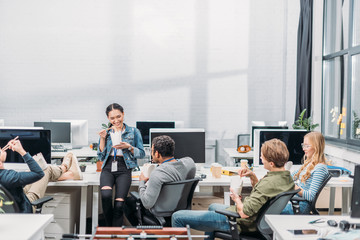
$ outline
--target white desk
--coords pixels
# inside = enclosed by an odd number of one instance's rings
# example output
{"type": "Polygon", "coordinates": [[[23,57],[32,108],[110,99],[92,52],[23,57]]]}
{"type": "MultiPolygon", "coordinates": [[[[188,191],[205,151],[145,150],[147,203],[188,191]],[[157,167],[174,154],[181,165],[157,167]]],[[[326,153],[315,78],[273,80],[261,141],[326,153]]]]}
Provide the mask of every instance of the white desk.
{"type": "MultiPolygon", "coordinates": [[[[92,208],[92,226],[93,232],[98,224],[98,214],[99,194],[99,189],[100,173],[95,171],[95,165],[88,165],[86,171],[83,176],[85,181],[87,182],[89,186],[92,186],[93,203],[92,208]]],[[[202,181],[200,181],[198,185],[201,191],[201,187],[210,187],[219,186],[224,187],[224,203],[230,205],[229,189],[230,185],[230,177],[224,175],[220,178],[213,178],[210,172],[210,169],[203,169],[202,172],[208,176],[202,181]]],[[[251,186],[249,179],[244,179],[244,186],[251,186]]],[[[139,186],[139,181],[132,181],[132,186],[139,186]]]]}
{"type": "Polygon", "coordinates": [[[66,154],[70,152],[74,153],[74,155],[78,158],[96,157],[97,157],[97,151],[90,149],[90,147],[82,147],[84,148],[77,149],[73,149],[69,150],[66,152],[51,152],[51,158],[63,158],[66,154]]]}
{"type": "Polygon", "coordinates": [[[86,223],[87,195],[87,186],[89,185],[87,180],[66,180],[65,181],[49,182],[47,186],[65,187],[80,187],[81,191],[80,201],[80,205],[79,234],[85,234],[86,232],[86,223]]]}
{"type": "MultiPolygon", "coordinates": [[[[62,187],[71,186],[80,187],[81,191],[80,223],[80,234],[85,234],[86,226],[86,216],[87,194],[87,187],[92,186],[92,197],[93,201],[92,208],[92,230],[98,225],[98,216],[99,192],[100,172],[96,172],[96,164],[88,164],[86,171],[83,175],[83,180],[79,181],[70,180],[55,182],[50,182],[48,186],[55,186],[62,187]]],[[[224,203],[228,205],[230,204],[229,190],[230,184],[230,177],[222,174],[221,178],[213,178],[210,169],[203,168],[201,172],[206,174],[206,178],[198,184],[201,192],[201,187],[210,187],[219,186],[224,188],[224,203]]],[[[335,187],[341,187],[347,190],[343,190],[343,213],[348,213],[350,197],[352,186],[352,179],[348,178],[332,178],[327,185],[335,189],[335,187]]],[[[253,168],[259,179],[264,176],[267,171],[262,166],[253,168]]],[[[19,166],[23,166],[21,170],[29,169],[26,164],[12,164],[6,163],[5,168],[14,168],[20,171],[19,166]]],[[[244,178],[244,187],[250,187],[251,185],[249,178],[244,178]]],[[[334,200],[330,198],[329,212],[333,214],[334,204],[331,204],[334,200]]],[[[131,186],[138,186],[139,182],[137,181],[133,181],[131,186]]],[[[235,170],[236,168],[226,167],[226,168],[235,170]]]]}
{"type": "Polygon", "coordinates": [[[237,159],[253,159],[254,153],[253,151],[250,151],[246,153],[239,153],[236,148],[224,148],[224,150],[230,157],[234,159],[234,161],[237,159]]]}
{"type": "MultiPolygon", "coordinates": [[[[88,165],[85,173],[84,174],[84,181],[86,181],[89,186],[92,186],[93,203],[92,210],[92,230],[98,225],[98,212],[99,194],[99,189],[100,173],[95,171],[95,164],[92,165],[88,165]]],[[[201,172],[206,174],[206,178],[199,182],[200,193],[202,187],[210,187],[219,186],[224,188],[224,204],[230,205],[230,194],[229,190],[230,184],[230,176],[222,175],[221,178],[214,178],[211,173],[209,168],[202,168],[201,172]]],[[[352,178],[332,178],[326,186],[333,188],[337,187],[341,187],[347,190],[343,190],[343,208],[347,208],[341,211],[345,214],[349,212],[349,201],[351,201],[351,197],[349,197],[349,193],[351,193],[352,185],[352,178]]],[[[263,177],[267,172],[262,166],[258,167],[254,167],[254,171],[259,179],[263,177]]],[[[243,187],[250,187],[252,186],[249,178],[243,178],[243,187]]],[[[334,212],[334,204],[330,204],[335,200],[330,198],[329,212],[334,212]]],[[[138,186],[139,182],[137,181],[132,181],[132,186],[138,186]]],[[[233,167],[224,167],[227,169],[234,170],[239,168],[233,167]]],[[[83,191],[82,193],[82,204],[83,202],[83,198],[86,199],[86,196],[83,197],[83,191]]],[[[87,203],[83,204],[86,210],[86,204],[87,203]]],[[[80,221],[80,227],[81,225],[81,220],[80,221]]],[[[65,184],[60,182],[59,182],[61,184],[65,184]]]]}
{"type": "Polygon", "coordinates": [[[44,239],[44,230],[47,226],[53,219],[53,214],[0,214],[0,239],[12,240],[26,239],[37,240],[44,239]]]}
{"type": "Polygon", "coordinates": [[[335,201],[335,193],[336,187],[341,187],[342,189],[342,206],[341,211],[342,215],[346,215],[349,214],[351,203],[351,199],[353,183],[353,179],[348,177],[335,177],[330,179],[326,186],[331,188],[330,189],[329,210],[329,215],[333,215],[334,213],[335,201]]]}
{"type": "MultiPolygon", "coordinates": [[[[331,219],[336,221],[338,223],[342,220],[346,220],[352,223],[360,223],[360,218],[355,219],[348,216],[340,216],[318,215],[266,215],[265,220],[274,232],[273,240],[278,240],[303,239],[317,239],[321,237],[325,237],[335,233],[335,232],[339,231],[341,232],[339,227],[331,227],[327,225],[327,220],[331,219]],[[316,229],[320,232],[320,236],[314,237],[294,237],[294,235],[287,231],[289,229],[316,229]],[[315,220],[320,218],[324,221],[323,223],[309,224],[309,222],[315,220]]],[[[348,239],[347,237],[342,239],[348,239]]],[[[359,233],[360,236],[360,229],[359,233]]]]}

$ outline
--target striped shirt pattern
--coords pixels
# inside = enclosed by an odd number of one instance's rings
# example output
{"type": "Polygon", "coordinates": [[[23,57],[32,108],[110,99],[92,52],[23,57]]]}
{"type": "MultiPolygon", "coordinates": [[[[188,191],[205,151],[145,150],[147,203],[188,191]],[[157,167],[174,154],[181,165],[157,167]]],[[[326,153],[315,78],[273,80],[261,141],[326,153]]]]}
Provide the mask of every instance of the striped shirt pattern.
{"type": "MultiPolygon", "coordinates": [[[[298,181],[297,185],[301,188],[303,189],[303,198],[310,202],[313,200],[316,194],[319,190],[320,186],[328,175],[328,170],[326,164],[317,164],[311,172],[310,178],[306,180],[306,182],[305,183],[298,181]]],[[[306,172],[307,167],[300,173],[299,180],[306,172]]],[[[294,178],[294,175],[300,170],[296,170],[292,175],[294,178]]]]}

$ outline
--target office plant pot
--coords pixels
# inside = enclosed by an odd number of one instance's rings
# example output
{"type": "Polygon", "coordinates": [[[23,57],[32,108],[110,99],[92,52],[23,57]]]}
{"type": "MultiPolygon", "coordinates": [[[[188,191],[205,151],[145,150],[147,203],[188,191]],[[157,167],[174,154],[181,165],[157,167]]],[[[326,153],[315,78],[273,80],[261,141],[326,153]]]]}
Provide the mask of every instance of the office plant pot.
{"type": "Polygon", "coordinates": [[[81,172],[85,172],[86,169],[86,165],[81,165],[79,166],[81,171],[81,172]]]}
{"type": "Polygon", "coordinates": [[[96,163],[97,167],[97,171],[96,169],[97,172],[101,172],[101,168],[103,163],[103,161],[97,161],[96,163]]]}

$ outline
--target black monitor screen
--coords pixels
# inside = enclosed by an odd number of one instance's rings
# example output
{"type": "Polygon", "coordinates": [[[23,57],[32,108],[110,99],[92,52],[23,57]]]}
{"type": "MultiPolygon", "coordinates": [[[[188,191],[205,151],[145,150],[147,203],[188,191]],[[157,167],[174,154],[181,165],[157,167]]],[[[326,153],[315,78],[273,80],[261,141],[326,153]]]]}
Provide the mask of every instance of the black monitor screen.
{"type": "Polygon", "coordinates": [[[175,128],[175,122],[173,121],[137,121],[136,124],[136,126],[139,130],[142,136],[143,144],[145,145],[149,145],[149,139],[150,129],[157,128],[175,128]]]}
{"type": "Polygon", "coordinates": [[[51,132],[52,140],[51,138],[52,143],[71,143],[71,123],[69,122],[34,122],[34,127],[42,127],[46,130],[50,130],[51,132]]]}
{"type": "Polygon", "coordinates": [[[156,137],[162,135],[166,135],[171,137],[175,142],[175,158],[177,159],[185,157],[191,157],[195,163],[205,163],[205,131],[194,132],[164,131],[151,132],[151,140],[156,137]]]}
{"type": "MultiPolygon", "coordinates": [[[[260,144],[259,145],[261,150],[261,148],[262,144],[266,141],[271,139],[276,138],[284,142],[286,145],[288,149],[290,155],[289,156],[289,161],[293,161],[293,164],[298,165],[302,164],[302,159],[304,155],[304,152],[301,145],[303,142],[304,136],[309,132],[303,131],[269,131],[263,130],[265,131],[260,131],[260,135],[259,136],[260,140],[260,144]]],[[[259,150],[259,158],[260,160],[260,155],[261,153],[259,150]]],[[[261,159],[258,164],[262,164],[261,159]]]]}
{"type": "Polygon", "coordinates": [[[254,133],[256,129],[288,129],[288,126],[252,126],[251,139],[251,143],[250,143],[251,145],[249,146],[253,147],[254,145],[254,133]]]}
{"type": "MultiPolygon", "coordinates": [[[[31,156],[35,155],[41,152],[47,162],[47,163],[51,163],[51,134],[49,130],[25,129],[0,129],[0,147],[4,147],[8,142],[18,136],[21,143],[25,151],[29,152],[31,156]]],[[[9,149],[7,151],[7,155],[6,162],[17,163],[25,163],[20,154],[9,149]]]]}

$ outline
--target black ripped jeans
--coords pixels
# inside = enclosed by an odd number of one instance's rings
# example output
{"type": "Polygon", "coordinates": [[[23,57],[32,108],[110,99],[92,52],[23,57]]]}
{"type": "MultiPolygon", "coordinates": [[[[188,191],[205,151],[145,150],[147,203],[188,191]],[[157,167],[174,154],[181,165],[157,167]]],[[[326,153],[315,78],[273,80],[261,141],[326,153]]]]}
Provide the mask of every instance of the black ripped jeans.
{"type": "Polygon", "coordinates": [[[102,200],[102,207],[105,218],[106,226],[123,226],[123,215],[124,201],[118,201],[115,199],[121,198],[125,200],[128,194],[129,189],[131,185],[132,178],[131,177],[132,169],[127,169],[123,157],[116,157],[117,165],[117,172],[111,172],[111,168],[114,157],[112,156],[107,159],[106,164],[102,170],[100,177],[100,188],[102,200]],[[114,205],[113,202],[113,188],[115,190],[114,205]],[[105,186],[108,186],[112,189],[101,189],[105,186]]]}

